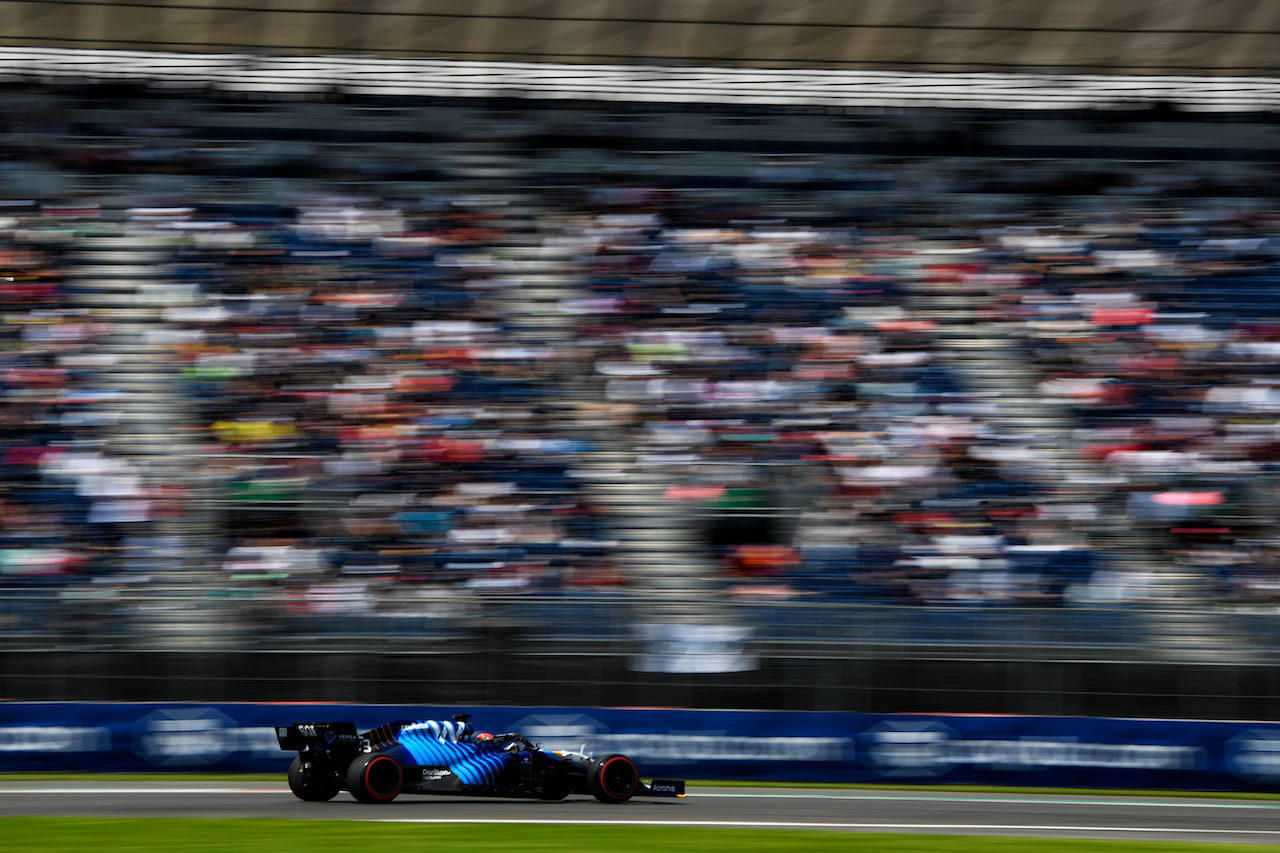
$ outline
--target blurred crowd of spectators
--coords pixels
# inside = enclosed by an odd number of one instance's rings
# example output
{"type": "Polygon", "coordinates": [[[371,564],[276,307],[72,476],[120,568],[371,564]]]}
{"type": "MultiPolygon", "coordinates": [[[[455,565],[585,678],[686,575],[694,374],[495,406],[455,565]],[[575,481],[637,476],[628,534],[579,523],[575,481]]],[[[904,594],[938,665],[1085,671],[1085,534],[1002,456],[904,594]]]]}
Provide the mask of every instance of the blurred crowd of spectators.
{"type": "MultiPolygon", "coordinates": [[[[494,199],[475,201],[445,182],[419,183],[414,198],[328,197],[270,206],[170,200],[111,227],[165,249],[165,280],[178,294],[146,334],[181,380],[171,395],[186,424],[173,440],[192,460],[185,478],[160,477],[147,455],[128,454],[112,373],[129,348],[73,275],[82,239],[104,228],[104,211],[71,200],[13,201],[1,226],[0,291],[4,405],[0,409],[0,568],[5,582],[136,581],[200,561],[208,583],[270,590],[296,612],[367,611],[429,592],[613,592],[634,587],[603,497],[583,471],[601,454],[625,451],[669,482],[664,499],[696,515],[727,595],[751,600],[830,599],[880,603],[1086,605],[1187,601],[1274,606],[1280,581],[1273,516],[1280,348],[1276,218],[1264,209],[1204,203],[1209,181],[1137,181],[1147,202],[1076,214],[1036,207],[950,224],[908,208],[898,214],[840,209],[821,219],[780,214],[769,191],[794,199],[797,184],[774,177],[738,205],[710,204],[663,182],[585,180],[527,196],[535,253],[494,199]],[[568,336],[537,341],[511,306],[539,251],[555,251],[562,292],[547,308],[568,336]],[[997,357],[965,366],[965,327],[974,341],[996,334],[1035,379],[997,399],[976,389],[972,371],[1010,368],[997,357]],[[1006,406],[1019,401],[1053,414],[1030,430],[1012,428],[1006,406]]],[[[996,180],[959,169],[918,189],[924,195],[1027,191],[1030,171],[996,180]]],[[[867,191],[913,185],[922,165],[909,160],[869,163],[867,191]]],[[[1098,187],[1096,169],[1071,186],[1098,187]]]]}

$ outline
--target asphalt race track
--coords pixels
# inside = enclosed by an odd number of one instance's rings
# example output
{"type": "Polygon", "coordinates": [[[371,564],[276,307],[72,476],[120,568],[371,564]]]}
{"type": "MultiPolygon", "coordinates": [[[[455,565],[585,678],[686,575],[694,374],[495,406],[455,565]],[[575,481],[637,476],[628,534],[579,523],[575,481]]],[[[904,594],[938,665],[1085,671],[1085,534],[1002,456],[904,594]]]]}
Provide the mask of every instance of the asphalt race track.
{"type": "Polygon", "coordinates": [[[328,804],[303,803],[292,796],[283,782],[32,782],[0,781],[0,816],[36,815],[57,816],[339,819],[405,822],[471,822],[627,824],[644,823],[679,826],[717,826],[982,835],[1102,838],[1280,844],[1280,802],[1212,799],[989,794],[800,789],[702,788],[693,782],[687,799],[633,800],[623,805],[607,805],[579,796],[555,803],[471,798],[405,796],[388,805],[360,805],[344,793],[328,804]]]}

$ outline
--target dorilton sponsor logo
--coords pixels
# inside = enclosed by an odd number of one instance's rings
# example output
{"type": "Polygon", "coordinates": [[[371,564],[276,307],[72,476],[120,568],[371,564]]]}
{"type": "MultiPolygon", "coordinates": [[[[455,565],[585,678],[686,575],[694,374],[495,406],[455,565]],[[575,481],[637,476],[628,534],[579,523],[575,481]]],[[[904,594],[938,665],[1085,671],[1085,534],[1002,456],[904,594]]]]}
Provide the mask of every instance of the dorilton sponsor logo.
{"type": "Polygon", "coordinates": [[[111,749],[111,737],[109,729],[101,727],[38,726],[19,726],[15,727],[0,727],[0,752],[35,752],[52,753],[75,752],[101,752],[111,749]]]}

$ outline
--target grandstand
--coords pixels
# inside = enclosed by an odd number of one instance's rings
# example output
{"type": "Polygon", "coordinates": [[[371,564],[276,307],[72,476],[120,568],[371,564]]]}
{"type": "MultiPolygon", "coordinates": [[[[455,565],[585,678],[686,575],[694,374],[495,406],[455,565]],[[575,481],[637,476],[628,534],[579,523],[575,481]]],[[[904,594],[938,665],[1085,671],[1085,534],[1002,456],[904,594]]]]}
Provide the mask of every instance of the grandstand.
{"type": "MultiPolygon", "coordinates": [[[[1262,684],[1276,635],[1274,369],[1278,325],[1268,7],[1260,3],[1179,4],[1180,17],[1090,18],[1058,4],[1005,4],[998,19],[935,3],[898,19],[834,19],[826,4],[753,7],[753,21],[636,20],[619,4],[594,4],[598,20],[558,22],[513,7],[481,18],[373,11],[345,29],[349,11],[131,7],[128,15],[89,3],[0,3],[12,20],[3,49],[5,332],[3,695],[182,696],[194,676],[162,675],[141,688],[132,664],[99,665],[117,650],[229,668],[271,658],[283,698],[357,687],[309,680],[289,652],[325,648],[338,668],[353,650],[453,646],[458,661],[414,663],[459,701],[528,699],[563,678],[595,686],[600,703],[741,702],[753,694],[779,706],[1146,713],[1199,668],[1230,663],[1239,683],[1262,684]],[[986,665],[1029,685],[946,686],[942,668],[970,676],[986,665]],[[1053,688],[1034,662],[1070,663],[1097,690],[1053,688]],[[948,692],[941,701],[889,670],[905,659],[948,692]],[[479,685],[463,672],[477,658],[522,675],[479,685]],[[819,674],[821,659],[840,661],[837,686],[819,674]],[[566,28],[598,33],[565,49],[566,28]],[[1161,684],[1142,692],[1133,671],[1161,684]]],[[[1266,712],[1262,689],[1242,686],[1227,711],[1184,691],[1180,713],[1213,716],[1266,712]]],[[[408,698],[415,678],[360,679],[364,697],[408,698]]],[[[255,675],[227,676],[218,698],[267,688],[255,675]]]]}

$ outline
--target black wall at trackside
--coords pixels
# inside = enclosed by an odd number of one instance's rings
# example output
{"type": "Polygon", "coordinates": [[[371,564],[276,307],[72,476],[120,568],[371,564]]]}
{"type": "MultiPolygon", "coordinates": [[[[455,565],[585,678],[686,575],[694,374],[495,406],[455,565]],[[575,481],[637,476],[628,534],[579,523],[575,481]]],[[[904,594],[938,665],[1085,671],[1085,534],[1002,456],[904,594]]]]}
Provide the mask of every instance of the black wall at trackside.
{"type": "Polygon", "coordinates": [[[739,673],[668,674],[633,672],[619,656],[556,655],[552,656],[361,652],[168,652],[71,650],[0,652],[0,699],[33,701],[180,701],[213,702],[311,701],[405,704],[659,706],[872,712],[990,713],[1237,720],[1280,719],[1280,666],[1231,664],[1005,661],[905,659],[764,659],[757,670],[739,673]]]}

